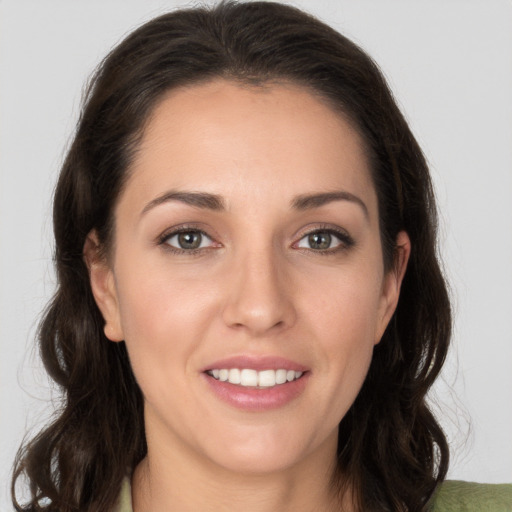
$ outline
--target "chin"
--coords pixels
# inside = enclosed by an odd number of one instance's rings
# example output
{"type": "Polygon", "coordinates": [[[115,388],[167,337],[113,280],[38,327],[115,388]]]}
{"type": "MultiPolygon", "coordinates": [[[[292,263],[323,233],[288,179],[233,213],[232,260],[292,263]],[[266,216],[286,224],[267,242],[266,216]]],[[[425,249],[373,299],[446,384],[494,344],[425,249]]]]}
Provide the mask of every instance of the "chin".
{"type": "Polygon", "coordinates": [[[337,431],[322,441],[314,436],[291,432],[288,424],[284,430],[275,430],[267,431],[261,425],[251,430],[235,433],[231,432],[225,439],[223,443],[217,442],[210,452],[211,460],[228,471],[248,475],[262,475],[276,473],[290,469],[309,459],[315,453],[322,450],[322,443],[331,453],[335,453],[337,440],[337,431]]]}
{"type": "Polygon", "coordinates": [[[298,454],[291,454],[285,453],[281,450],[262,449],[254,450],[249,447],[243,450],[234,450],[217,457],[217,465],[232,473],[249,476],[262,476],[277,473],[288,470],[297,464],[301,460],[298,454]]]}

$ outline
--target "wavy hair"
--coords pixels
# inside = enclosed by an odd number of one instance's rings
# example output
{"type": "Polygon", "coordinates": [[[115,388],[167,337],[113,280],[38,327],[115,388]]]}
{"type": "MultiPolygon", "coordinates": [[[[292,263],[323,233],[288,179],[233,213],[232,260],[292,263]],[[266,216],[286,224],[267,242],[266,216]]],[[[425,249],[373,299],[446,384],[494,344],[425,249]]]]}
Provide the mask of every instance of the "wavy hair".
{"type": "Polygon", "coordinates": [[[149,21],[125,38],[101,63],[88,86],[75,134],[56,187],[53,212],[57,290],[41,321],[38,337],[42,359],[49,374],[62,390],[63,404],[52,423],[18,451],[12,482],[13,502],[17,511],[104,512],[114,506],[123,477],[146,456],[142,395],[131,369],[124,343],[111,343],[103,333],[104,321],[92,295],[83,249],[87,234],[95,228],[104,249],[111,246],[114,226],[113,210],[130,170],[130,164],[149,115],[168,90],[220,78],[252,86],[282,81],[304,86],[349,120],[365,142],[378,199],[384,262],[387,271],[394,265],[396,233],[405,229],[413,246],[397,309],[380,343],[376,347],[367,378],[360,393],[339,427],[337,486],[348,475],[360,510],[425,512],[437,485],[446,477],[449,446],[427,403],[426,394],[441,369],[447,351],[451,328],[450,303],[436,253],[436,212],[432,185],[426,161],[377,66],[359,47],[325,24],[295,8],[271,2],[222,2],[216,6],[178,10],[149,21]],[[17,503],[15,485],[24,478],[31,490],[28,504],[17,503]]]}

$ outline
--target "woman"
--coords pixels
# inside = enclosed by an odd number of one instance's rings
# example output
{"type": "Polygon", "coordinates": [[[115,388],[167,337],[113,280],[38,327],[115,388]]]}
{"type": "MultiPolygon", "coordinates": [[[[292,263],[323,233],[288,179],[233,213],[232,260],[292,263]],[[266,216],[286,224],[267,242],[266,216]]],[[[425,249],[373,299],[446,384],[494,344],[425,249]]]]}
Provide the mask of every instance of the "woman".
{"type": "Polygon", "coordinates": [[[448,466],[448,448],[442,432],[424,400],[444,361],[450,334],[450,307],[435,251],[435,208],[427,166],[378,69],[361,50],[331,29],[295,9],[271,3],[225,4],[215,8],[180,11],[158,18],[135,31],[108,56],[92,81],[76,135],[59,178],[53,206],[59,288],[39,330],[42,353],[48,372],[65,391],[66,405],[59,418],[20,453],[14,479],[25,473],[32,487],[32,502],[20,510],[50,510],[111,510],[133,496],[133,511],[154,510],[427,510],[448,466]]]}

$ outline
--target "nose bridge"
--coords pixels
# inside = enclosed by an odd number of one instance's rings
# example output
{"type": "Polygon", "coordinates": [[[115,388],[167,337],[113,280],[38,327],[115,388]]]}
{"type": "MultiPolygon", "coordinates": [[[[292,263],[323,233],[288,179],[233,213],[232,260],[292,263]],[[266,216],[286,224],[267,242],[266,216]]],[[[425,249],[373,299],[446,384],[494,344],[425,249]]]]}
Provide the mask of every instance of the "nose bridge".
{"type": "Polygon", "coordinates": [[[295,312],[290,288],[283,259],[269,242],[268,245],[250,248],[238,251],[231,266],[229,280],[232,284],[229,288],[229,293],[224,311],[224,321],[231,327],[244,328],[254,335],[261,335],[273,330],[291,325],[295,319],[295,312]]]}

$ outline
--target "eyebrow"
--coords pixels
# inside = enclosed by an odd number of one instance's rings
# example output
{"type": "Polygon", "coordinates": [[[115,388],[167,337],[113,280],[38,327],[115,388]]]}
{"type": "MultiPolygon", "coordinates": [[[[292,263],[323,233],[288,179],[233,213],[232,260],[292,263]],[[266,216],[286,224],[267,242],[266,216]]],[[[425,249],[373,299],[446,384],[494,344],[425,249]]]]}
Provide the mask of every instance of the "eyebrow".
{"type": "Polygon", "coordinates": [[[141,216],[155,207],[164,203],[172,201],[178,201],[194,207],[218,211],[225,210],[225,205],[222,197],[214,194],[199,192],[188,192],[171,190],[154,199],[147,204],[142,211],[141,216]]]}
{"type": "MultiPolygon", "coordinates": [[[[178,201],[197,208],[219,211],[226,210],[225,202],[221,196],[214,194],[203,192],[179,191],[171,190],[152,200],[142,210],[141,215],[143,215],[155,207],[164,203],[172,201],[178,201]]],[[[320,207],[335,201],[348,201],[359,205],[367,218],[369,217],[367,205],[357,196],[345,191],[332,191],[334,192],[317,193],[300,195],[294,198],[291,203],[292,208],[298,210],[308,210],[320,207]]]]}
{"type": "Polygon", "coordinates": [[[351,193],[344,191],[332,191],[334,192],[317,193],[301,195],[294,198],[291,204],[294,209],[303,210],[307,210],[317,208],[325,205],[331,202],[338,201],[348,201],[356,204],[361,207],[366,217],[369,217],[368,209],[365,203],[357,196],[351,193]]]}

